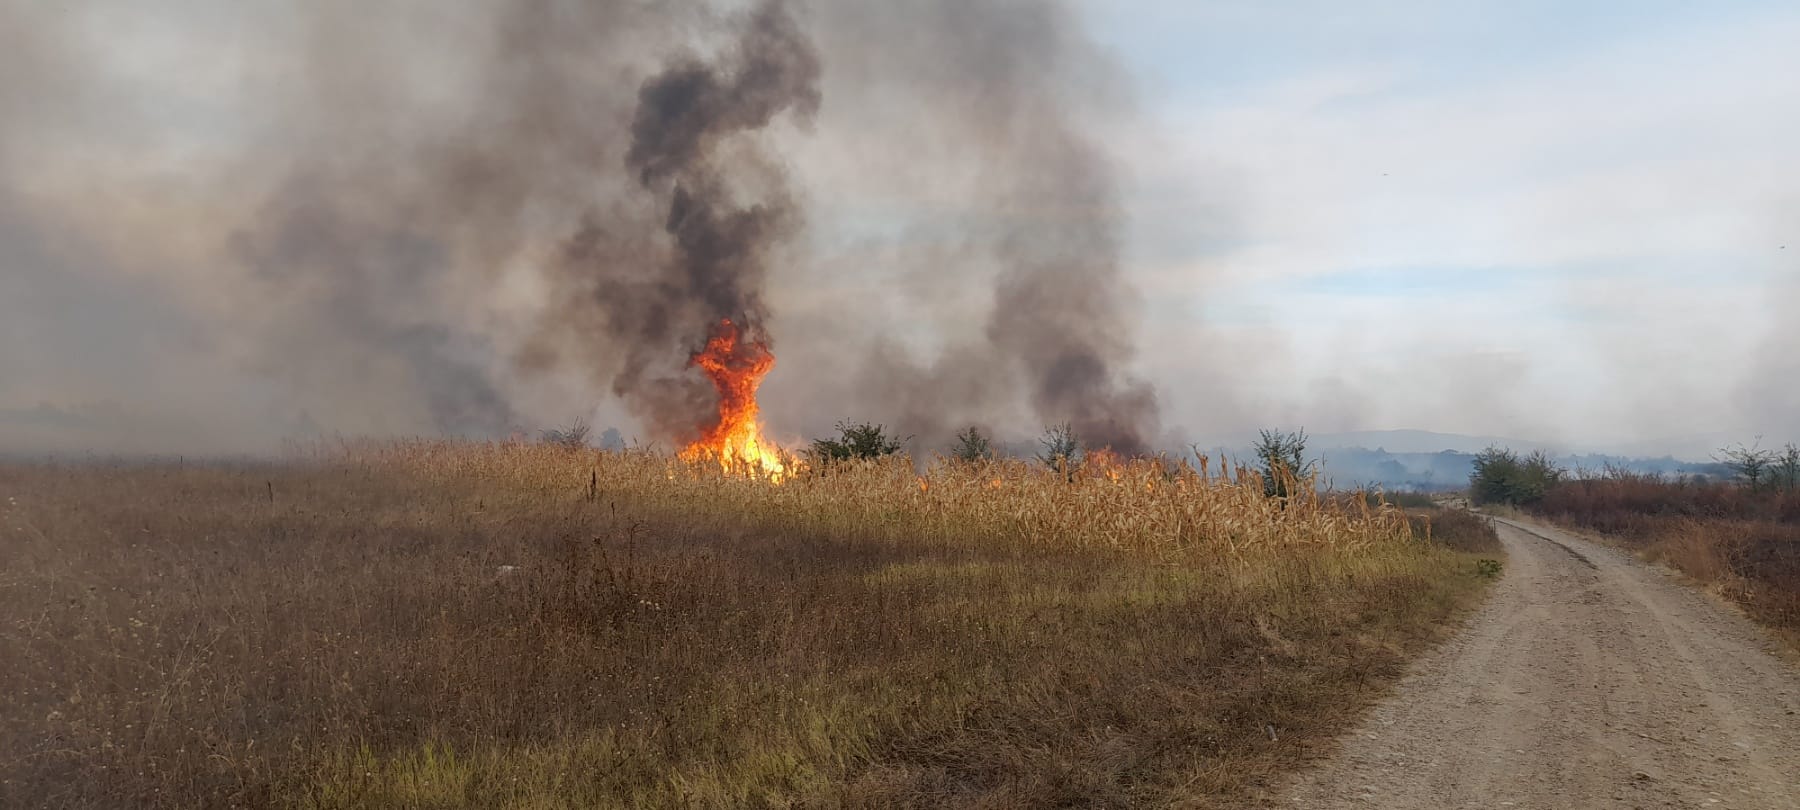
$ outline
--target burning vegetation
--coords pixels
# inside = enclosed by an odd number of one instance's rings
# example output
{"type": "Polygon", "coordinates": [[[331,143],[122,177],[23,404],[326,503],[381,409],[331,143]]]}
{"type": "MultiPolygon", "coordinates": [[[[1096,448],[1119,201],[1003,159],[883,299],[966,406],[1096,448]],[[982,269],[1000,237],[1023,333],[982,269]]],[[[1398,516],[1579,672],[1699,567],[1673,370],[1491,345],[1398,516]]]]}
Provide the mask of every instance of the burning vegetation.
{"type": "MultiPolygon", "coordinates": [[[[1472,591],[1463,559],[1421,543],[1391,509],[1341,509],[1306,490],[1277,503],[1252,476],[1139,459],[1158,431],[1156,392],[1131,375],[1133,298],[1118,259],[1123,213],[1099,132],[1116,125],[1077,14],[1060,3],[828,2],[803,22],[783,0],[753,0],[735,13],[677,3],[519,1],[420,16],[392,4],[297,3],[264,21],[276,34],[296,30],[292,75],[243,108],[282,113],[203,182],[144,200],[202,198],[189,230],[174,210],[148,236],[192,230],[200,257],[117,234],[110,218],[41,241],[128,245],[198,303],[232,302],[214,324],[332,432],[354,408],[382,417],[407,404],[402,426],[341,432],[505,436],[548,393],[613,394],[655,440],[683,440],[680,456],[589,449],[582,425],[544,444],[445,441],[324,448],[291,465],[0,465],[0,612],[22,618],[0,632],[0,807],[1034,807],[1239,802],[1251,779],[1341,727],[1371,674],[1387,673],[1472,591]],[[842,438],[814,443],[822,474],[809,475],[765,436],[757,393],[776,361],[768,276],[802,246],[807,213],[777,146],[803,142],[826,98],[821,41],[843,65],[839,99],[869,106],[836,148],[883,141],[882,127],[930,132],[931,150],[903,138],[851,156],[956,183],[951,254],[896,259],[988,304],[935,358],[892,353],[860,322],[831,337],[837,368],[788,367],[854,381],[831,406],[887,421],[840,425],[842,438]],[[979,430],[965,431],[957,455],[918,470],[883,427],[942,446],[956,427],[1058,424],[1040,462],[1003,457],[979,430]]],[[[60,60],[0,74],[0,80],[71,75],[60,60]]],[[[9,128],[54,116],[0,115],[0,147],[9,128]]],[[[126,96],[57,88],[67,98],[126,96]]]]}
{"type": "MultiPolygon", "coordinates": [[[[125,364],[179,357],[178,375],[206,385],[147,386],[169,374],[100,374],[85,340],[44,341],[59,366],[84,370],[122,403],[158,398],[160,410],[235,416],[229,441],[219,420],[194,416],[195,434],[226,448],[271,449],[295,435],[499,437],[566,419],[570,406],[603,402],[648,442],[685,444],[716,424],[717,383],[688,361],[726,320],[767,348],[780,346],[794,411],[765,415],[776,429],[815,433],[850,412],[942,448],[962,426],[1069,424],[1094,444],[1140,455],[1160,439],[1156,392],[1134,374],[1138,301],[1119,258],[1126,217],[1104,135],[1130,124],[1113,69],[1070,4],[755,0],[718,4],[543,0],[458,5],[442,14],[416,15],[408,5],[275,1],[231,6],[204,26],[169,26],[171,36],[247,41],[245,70],[190,100],[191,76],[125,68],[96,18],[69,5],[0,1],[0,31],[26,33],[0,55],[0,176],[0,228],[31,279],[104,278],[147,292],[101,322],[161,324],[152,334],[208,336],[125,364]],[[875,284],[902,289],[847,319],[834,298],[875,284]],[[198,120],[239,122],[218,132],[164,115],[170,93],[206,108],[198,120]],[[781,289],[824,292],[808,300],[769,301],[781,289]],[[69,144],[47,161],[38,144],[69,144]],[[170,154],[183,155],[179,171],[161,171],[170,154]]],[[[159,426],[153,446],[192,452],[159,426]]],[[[96,296],[95,313],[113,313],[112,296],[96,296]]]]}
{"type": "Polygon", "coordinates": [[[682,460],[716,460],[723,470],[765,477],[778,482],[788,474],[791,462],[780,450],[763,437],[756,394],[762,380],[773,367],[775,359],[764,341],[744,334],[736,324],[727,319],[720,322],[702,350],[692,355],[692,365],[702,370],[718,393],[717,422],[705,430],[701,438],[689,444],[681,453],[682,460]]]}

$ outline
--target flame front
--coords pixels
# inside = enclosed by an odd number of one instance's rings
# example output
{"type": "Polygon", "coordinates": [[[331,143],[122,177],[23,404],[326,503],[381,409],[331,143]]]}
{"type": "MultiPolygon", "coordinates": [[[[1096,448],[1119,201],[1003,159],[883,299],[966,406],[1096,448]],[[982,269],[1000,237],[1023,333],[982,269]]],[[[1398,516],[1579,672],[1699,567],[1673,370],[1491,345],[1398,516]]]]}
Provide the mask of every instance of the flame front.
{"type": "Polygon", "coordinates": [[[700,439],[688,445],[680,455],[683,460],[715,459],[726,472],[739,472],[768,477],[772,481],[780,481],[790,472],[778,449],[763,438],[755,394],[762,380],[774,365],[774,356],[763,342],[743,337],[738,326],[728,319],[723,319],[703,349],[691,356],[690,364],[700,368],[714,384],[719,398],[717,423],[706,430],[700,439]]]}
{"type": "Polygon", "coordinates": [[[1110,480],[1116,482],[1120,479],[1125,460],[1116,452],[1109,448],[1102,448],[1089,451],[1086,455],[1085,462],[1110,480]]]}

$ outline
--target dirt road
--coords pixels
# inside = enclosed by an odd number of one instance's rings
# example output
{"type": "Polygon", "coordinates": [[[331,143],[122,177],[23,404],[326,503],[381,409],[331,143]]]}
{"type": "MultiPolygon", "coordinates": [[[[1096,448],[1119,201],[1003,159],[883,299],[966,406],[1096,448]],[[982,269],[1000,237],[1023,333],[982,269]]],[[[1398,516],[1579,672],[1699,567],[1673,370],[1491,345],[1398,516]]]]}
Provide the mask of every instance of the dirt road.
{"type": "Polygon", "coordinates": [[[1422,660],[1334,757],[1301,774],[1273,803],[1275,807],[1424,809],[1429,808],[1750,808],[1778,810],[1800,809],[1800,669],[1773,654],[1774,646],[1755,626],[1663,572],[1626,555],[1547,528],[1497,525],[1508,552],[1505,578],[1461,634],[1422,660]]]}

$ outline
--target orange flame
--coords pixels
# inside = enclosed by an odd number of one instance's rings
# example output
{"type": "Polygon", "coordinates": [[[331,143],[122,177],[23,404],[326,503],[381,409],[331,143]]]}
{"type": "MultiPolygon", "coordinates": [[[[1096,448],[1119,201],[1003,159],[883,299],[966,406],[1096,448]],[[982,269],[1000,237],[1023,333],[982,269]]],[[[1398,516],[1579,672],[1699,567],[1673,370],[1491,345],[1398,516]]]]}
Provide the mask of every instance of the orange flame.
{"type": "Polygon", "coordinates": [[[790,472],[777,447],[763,438],[755,394],[762,380],[774,365],[774,357],[764,342],[754,339],[742,340],[739,328],[729,319],[723,319],[703,349],[691,356],[690,365],[699,367],[714,384],[719,397],[718,422],[680,453],[682,460],[716,459],[723,470],[765,477],[778,483],[790,472]]]}
{"type": "Polygon", "coordinates": [[[1109,448],[1101,448],[1087,452],[1085,462],[1114,483],[1120,479],[1124,460],[1118,453],[1109,448]]]}

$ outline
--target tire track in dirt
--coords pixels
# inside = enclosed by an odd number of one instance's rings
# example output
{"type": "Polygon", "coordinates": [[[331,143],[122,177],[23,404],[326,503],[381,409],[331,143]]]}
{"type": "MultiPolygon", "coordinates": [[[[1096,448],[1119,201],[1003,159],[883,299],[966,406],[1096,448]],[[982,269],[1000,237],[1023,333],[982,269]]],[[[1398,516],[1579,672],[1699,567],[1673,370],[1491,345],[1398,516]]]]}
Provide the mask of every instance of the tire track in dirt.
{"type": "Polygon", "coordinates": [[[1776,655],[1775,643],[1764,631],[1660,570],[1629,555],[1552,529],[1495,519],[1508,555],[1506,574],[1489,599],[1457,637],[1423,658],[1332,757],[1301,773],[1266,803],[1271,807],[1416,809],[1435,808],[1754,808],[1758,810],[1800,810],[1800,671],[1776,655]]]}

